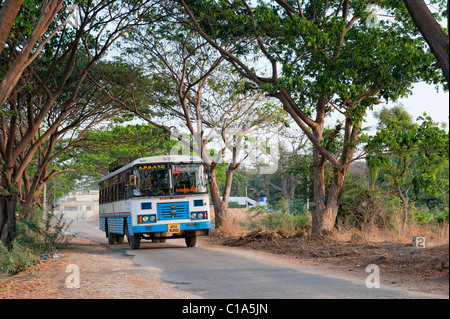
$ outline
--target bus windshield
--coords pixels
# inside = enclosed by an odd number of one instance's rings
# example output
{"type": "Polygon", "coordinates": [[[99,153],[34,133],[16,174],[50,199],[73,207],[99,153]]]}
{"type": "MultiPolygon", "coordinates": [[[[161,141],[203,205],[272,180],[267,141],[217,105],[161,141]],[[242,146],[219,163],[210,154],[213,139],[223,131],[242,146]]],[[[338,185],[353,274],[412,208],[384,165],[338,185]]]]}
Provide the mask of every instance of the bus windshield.
{"type": "Polygon", "coordinates": [[[207,188],[202,164],[173,164],[172,171],[173,177],[174,194],[197,193],[202,193],[207,192],[207,188]]]}
{"type": "Polygon", "coordinates": [[[135,172],[138,181],[134,193],[135,196],[169,195],[174,194],[203,193],[207,192],[207,188],[203,166],[200,164],[195,163],[183,164],[166,164],[141,164],[135,166],[135,172]],[[172,180],[173,190],[170,186],[170,172],[172,172],[172,180]]]}
{"type": "Polygon", "coordinates": [[[145,164],[143,165],[137,165],[136,170],[138,181],[137,189],[135,191],[135,195],[170,195],[169,170],[167,164],[145,164]]]}

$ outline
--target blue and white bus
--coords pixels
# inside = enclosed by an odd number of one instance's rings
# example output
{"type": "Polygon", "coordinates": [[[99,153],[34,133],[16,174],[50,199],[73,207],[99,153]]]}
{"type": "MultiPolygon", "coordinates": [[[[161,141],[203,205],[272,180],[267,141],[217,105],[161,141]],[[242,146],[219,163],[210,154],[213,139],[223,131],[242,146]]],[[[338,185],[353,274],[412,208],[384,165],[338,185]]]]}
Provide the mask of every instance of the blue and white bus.
{"type": "Polygon", "coordinates": [[[131,249],[138,249],[142,239],[157,242],[164,242],[168,239],[177,238],[185,238],[187,247],[195,247],[197,236],[206,236],[211,234],[211,223],[209,207],[209,197],[204,168],[200,158],[189,156],[176,155],[174,156],[154,156],[137,159],[102,178],[99,183],[100,194],[99,225],[100,229],[105,232],[109,244],[123,243],[126,235],[131,249]]]}

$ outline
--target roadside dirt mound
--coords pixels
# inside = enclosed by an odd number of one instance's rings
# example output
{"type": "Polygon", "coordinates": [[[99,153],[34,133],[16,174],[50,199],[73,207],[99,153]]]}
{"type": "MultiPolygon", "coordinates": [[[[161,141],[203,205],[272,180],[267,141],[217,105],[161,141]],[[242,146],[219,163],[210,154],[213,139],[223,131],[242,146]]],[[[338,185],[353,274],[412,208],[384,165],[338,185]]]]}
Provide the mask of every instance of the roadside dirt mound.
{"type": "Polygon", "coordinates": [[[249,248],[292,257],[302,261],[328,267],[339,268],[344,271],[365,272],[366,265],[373,264],[378,265],[385,282],[389,284],[398,284],[411,287],[421,291],[449,295],[449,244],[426,248],[415,248],[410,244],[390,242],[368,242],[356,235],[346,242],[327,237],[315,237],[307,235],[304,231],[299,232],[292,236],[287,236],[281,232],[259,231],[255,230],[241,236],[224,237],[213,235],[212,240],[217,244],[228,246],[249,248]]]}

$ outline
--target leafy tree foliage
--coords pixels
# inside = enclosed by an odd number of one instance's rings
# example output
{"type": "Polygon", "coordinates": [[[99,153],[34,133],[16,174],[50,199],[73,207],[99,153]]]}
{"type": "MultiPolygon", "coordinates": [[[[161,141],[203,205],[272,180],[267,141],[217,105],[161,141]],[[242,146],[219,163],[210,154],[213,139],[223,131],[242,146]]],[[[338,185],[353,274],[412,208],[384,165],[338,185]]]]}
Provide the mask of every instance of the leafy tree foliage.
{"type": "Polygon", "coordinates": [[[377,28],[367,22],[371,14],[367,1],[294,1],[286,0],[249,2],[245,1],[180,0],[192,26],[244,77],[257,89],[263,90],[267,94],[277,98],[314,146],[314,195],[312,232],[320,234],[327,233],[333,228],[348,167],[356,157],[355,152],[361,132],[362,121],[367,110],[383,101],[394,100],[409,95],[412,83],[423,80],[432,83],[444,83],[443,76],[433,56],[422,39],[415,36],[417,32],[406,10],[399,11],[400,1],[377,2],[378,7],[393,18],[380,20],[377,28]],[[336,112],[342,114],[342,118],[329,133],[325,132],[325,118],[336,112]],[[326,191],[324,175],[325,160],[332,165],[334,176],[330,188],[326,191]]]}
{"type": "Polygon", "coordinates": [[[449,181],[437,178],[448,164],[449,152],[449,142],[448,133],[429,117],[425,114],[417,119],[421,124],[413,122],[411,117],[400,105],[391,109],[384,108],[379,114],[379,126],[376,135],[370,138],[367,148],[371,153],[367,160],[370,166],[383,168],[384,177],[389,186],[394,188],[403,205],[402,228],[406,226],[409,199],[411,189],[416,197],[422,189],[429,194],[439,194],[449,181]]]}
{"type": "MultiPolygon", "coordinates": [[[[116,59],[136,72],[135,77],[127,83],[122,79],[108,78],[109,88],[107,94],[114,96],[122,91],[128,94],[121,106],[147,122],[166,131],[179,141],[172,151],[201,156],[206,166],[212,201],[214,206],[216,227],[220,227],[226,219],[228,201],[234,173],[243,161],[263,143],[257,136],[264,136],[259,132],[266,132],[284,125],[284,112],[274,100],[263,96],[261,92],[248,91],[245,87],[246,83],[239,78],[234,69],[223,63],[224,59],[198,34],[178,22],[179,12],[175,10],[171,15],[162,14],[165,18],[157,22],[133,29],[122,46],[128,56],[116,59]],[[228,158],[224,187],[220,190],[215,169],[224,158],[228,158]]],[[[174,3],[165,3],[165,10],[173,10],[174,3]]],[[[121,101],[123,97],[118,96],[116,100],[121,101]]]]}
{"type": "Polygon", "coordinates": [[[96,188],[98,180],[103,176],[108,174],[110,169],[119,166],[124,165],[137,158],[158,155],[167,154],[175,142],[170,140],[170,135],[163,130],[148,124],[138,124],[134,125],[118,125],[110,127],[104,127],[89,131],[83,137],[76,145],[71,152],[59,157],[57,164],[60,170],[71,169],[74,171],[67,174],[73,181],[77,181],[79,183],[73,187],[96,188]]]}
{"type": "Polygon", "coordinates": [[[1,53],[0,66],[0,165],[0,238],[3,243],[9,242],[17,216],[16,213],[17,203],[21,204],[21,217],[33,217],[36,204],[44,184],[61,172],[49,170],[50,163],[60,154],[69,150],[87,129],[112,116],[111,112],[116,112],[112,101],[107,97],[99,95],[89,76],[92,69],[115,41],[137,23],[151,9],[152,3],[147,5],[145,1],[114,1],[110,0],[60,1],[24,1],[16,14],[12,26],[8,24],[1,25],[0,33],[9,28],[5,45],[0,38],[1,53]],[[80,12],[77,25],[68,26],[71,18],[69,10],[72,5],[78,5],[80,12]],[[67,143],[62,148],[55,150],[56,143],[64,138],[67,143]]]}

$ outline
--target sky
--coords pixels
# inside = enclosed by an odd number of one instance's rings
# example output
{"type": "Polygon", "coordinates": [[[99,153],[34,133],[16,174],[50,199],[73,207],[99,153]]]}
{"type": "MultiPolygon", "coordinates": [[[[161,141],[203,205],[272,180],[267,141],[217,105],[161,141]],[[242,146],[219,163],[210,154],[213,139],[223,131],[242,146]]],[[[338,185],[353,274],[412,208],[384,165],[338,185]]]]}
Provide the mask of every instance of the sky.
{"type": "MultiPolygon", "coordinates": [[[[414,121],[425,112],[436,122],[445,123],[447,131],[449,128],[449,92],[444,92],[441,87],[438,92],[434,85],[429,85],[425,83],[417,83],[412,90],[413,94],[406,98],[401,99],[395,102],[386,103],[382,103],[375,106],[374,107],[373,111],[368,111],[363,127],[370,128],[369,134],[373,133],[374,135],[377,123],[377,119],[375,118],[374,113],[380,111],[384,106],[391,107],[401,103],[405,109],[412,115],[414,121]]],[[[327,119],[326,123],[333,127],[337,120],[335,116],[333,116],[327,119]]],[[[342,120],[341,116],[337,117],[342,120]]]]}
{"type": "MultiPolygon", "coordinates": [[[[374,110],[375,112],[380,110],[384,105],[390,107],[401,103],[406,110],[411,114],[414,120],[415,120],[425,112],[436,122],[442,123],[446,123],[448,130],[449,124],[449,93],[445,92],[440,88],[438,93],[434,86],[423,83],[414,84],[413,94],[405,99],[401,99],[395,103],[383,104],[378,105],[374,110]]],[[[375,127],[377,122],[373,115],[373,111],[367,115],[366,122],[366,126],[375,127]]]]}

